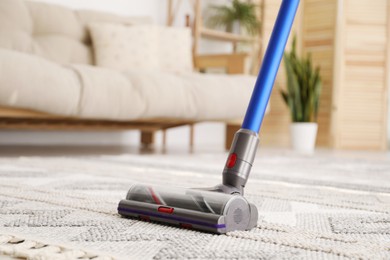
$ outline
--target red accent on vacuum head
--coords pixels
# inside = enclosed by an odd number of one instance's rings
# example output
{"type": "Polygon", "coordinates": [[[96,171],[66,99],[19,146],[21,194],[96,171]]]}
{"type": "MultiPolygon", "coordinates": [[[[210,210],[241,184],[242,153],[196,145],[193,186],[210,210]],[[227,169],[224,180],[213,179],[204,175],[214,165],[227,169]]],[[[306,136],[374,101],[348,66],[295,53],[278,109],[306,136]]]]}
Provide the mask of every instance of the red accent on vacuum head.
{"type": "Polygon", "coordinates": [[[237,154],[235,153],[234,153],[230,154],[230,155],[227,162],[227,167],[229,168],[233,168],[235,166],[237,159],[237,154]]]}
{"type": "Polygon", "coordinates": [[[172,214],[174,210],[174,208],[166,207],[161,206],[161,207],[158,208],[158,212],[169,214],[172,214]]]}
{"type": "Polygon", "coordinates": [[[149,188],[148,188],[153,199],[156,204],[162,204],[161,202],[154,191],[150,186],[149,188]]]}

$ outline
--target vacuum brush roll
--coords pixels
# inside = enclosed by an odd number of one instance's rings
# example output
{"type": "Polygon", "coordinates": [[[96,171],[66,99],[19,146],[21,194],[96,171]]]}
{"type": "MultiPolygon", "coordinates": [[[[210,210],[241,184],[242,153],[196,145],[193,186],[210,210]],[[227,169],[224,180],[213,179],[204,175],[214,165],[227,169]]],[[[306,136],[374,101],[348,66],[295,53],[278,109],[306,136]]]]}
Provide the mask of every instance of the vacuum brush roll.
{"type": "Polygon", "coordinates": [[[181,227],[221,234],[235,230],[248,230],[256,226],[258,217],[257,208],[240,195],[232,195],[221,193],[192,189],[171,188],[148,186],[138,184],[131,187],[128,192],[126,199],[120,201],[118,208],[118,213],[123,216],[137,218],[146,221],[156,221],[181,227]]]}

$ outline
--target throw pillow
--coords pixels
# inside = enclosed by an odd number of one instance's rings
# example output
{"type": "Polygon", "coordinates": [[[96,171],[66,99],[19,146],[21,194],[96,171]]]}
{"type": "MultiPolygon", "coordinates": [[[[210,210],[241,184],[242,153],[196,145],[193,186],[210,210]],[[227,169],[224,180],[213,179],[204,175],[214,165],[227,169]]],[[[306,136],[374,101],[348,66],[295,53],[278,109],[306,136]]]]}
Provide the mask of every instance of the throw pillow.
{"type": "Polygon", "coordinates": [[[191,30],[187,28],[161,27],[158,27],[158,39],[159,61],[159,65],[161,70],[177,72],[189,72],[193,71],[192,48],[192,39],[191,30]]]}
{"type": "Polygon", "coordinates": [[[133,69],[158,69],[159,65],[159,62],[157,46],[157,30],[154,26],[146,25],[128,26],[115,24],[97,23],[89,26],[94,49],[96,65],[103,67],[120,70],[133,69]]]}
{"type": "Polygon", "coordinates": [[[191,31],[187,29],[146,25],[135,25],[129,26],[114,24],[104,24],[100,23],[90,25],[90,30],[94,48],[96,65],[119,70],[136,69],[145,69],[152,70],[157,69],[161,71],[182,72],[191,72],[193,68],[191,47],[192,43],[191,31]]]}

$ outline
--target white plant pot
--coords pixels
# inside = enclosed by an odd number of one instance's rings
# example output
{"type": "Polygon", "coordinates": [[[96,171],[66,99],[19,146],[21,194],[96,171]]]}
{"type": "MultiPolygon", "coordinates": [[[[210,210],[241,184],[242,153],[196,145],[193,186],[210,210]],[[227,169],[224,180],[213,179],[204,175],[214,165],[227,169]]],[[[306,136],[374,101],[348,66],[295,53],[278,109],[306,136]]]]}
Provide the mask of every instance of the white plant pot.
{"type": "Polygon", "coordinates": [[[292,123],[290,126],[291,140],[292,148],[296,151],[301,153],[310,154],[314,152],[317,133],[318,127],[317,123],[308,122],[304,122],[302,123],[292,123]]]}
{"type": "Polygon", "coordinates": [[[238,21],[234,21],[232,25],[232,33],[240,35],[238,34],[241,34],[241,23],[238,21]]]}

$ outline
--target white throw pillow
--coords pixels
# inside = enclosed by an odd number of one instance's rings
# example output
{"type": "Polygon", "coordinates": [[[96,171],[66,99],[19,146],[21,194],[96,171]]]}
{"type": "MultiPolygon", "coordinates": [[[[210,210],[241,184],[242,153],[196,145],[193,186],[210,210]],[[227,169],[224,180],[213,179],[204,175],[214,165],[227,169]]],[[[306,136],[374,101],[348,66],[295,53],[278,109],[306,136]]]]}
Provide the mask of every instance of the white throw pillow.
{"type": "Polygon", "coordinates": [[[96,65],[100,66],[124,71],[130,69],[142,69],[179,72],[191,72],[193,68],[191,47],[192,49],[192,42],[191,33],[189,29],[156,26],[152,25],[135,25],[129,26],[114,24],[99,23],[90,25],[90,30],[94,48],[96,65]]]}
{"type": "Polygon", "coordinates": [[[159,64],[161,70],[177,72],[193,72],[192,47],[192,39],[191,30],[187,28],[162,27],[158,27],[158,36],[159,64]]]}
{"type": "Polygon", "coordinates": [[[103,67],[120,70],[135,69],[159,69],[159,62],[157,46],[157,30],[154,26],[146,25],[128,26],[115,24],[97,23],[89,26],[93,43],[96,65],[103,67]]]}

